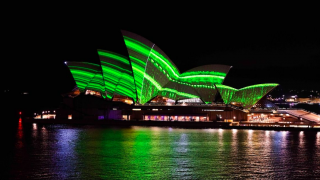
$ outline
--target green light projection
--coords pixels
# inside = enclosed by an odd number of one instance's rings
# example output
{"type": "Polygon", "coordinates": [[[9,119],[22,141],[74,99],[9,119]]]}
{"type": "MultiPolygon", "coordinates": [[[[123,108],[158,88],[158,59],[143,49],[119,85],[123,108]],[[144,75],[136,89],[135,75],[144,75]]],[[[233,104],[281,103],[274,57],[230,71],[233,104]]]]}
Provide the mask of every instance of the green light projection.
{"type": "Polygon", "coordinates": [[[215,85],[217,88],[222,97],[225,104],[229,104],[233,102],[241,103],[244,108],[249,108],[256,104],[259,100],[273,89],[279,85],[277,84],[271,83],[268,83],[264,84],[258,84],[245,87],[240,89],[236,89],[225,85],[217,84],[215,85]]]}
{"type": "Polygon", "coordinates": [[[216,91],[214,84],[222,84],[227,72],[212,71],[202,70],[186,72],[181,74],[174,64],[162,51],[159,47],[142,37],[126,31],[122,31],[125,44],[126,44],[132,66],[134,76],[137,90],[138,101],[143,104],[158,95],[170,98],[176,100],[188,98],[197,98],[201,97],[206,103],[210,103],[213,101],[216,91]],[[170,82],[170,87],[167,86],[170,82]],[[194,89],[196,90],[189,90],[194,89]]]}
{"type": "Polygon", "coordinates": [[[100,65],[92,63],[86,62],[67,62],[67,65],[72,75],[73,76],[77,86],[82,93],[86,91],[88,89],[100,92],[103,98],[105,98],[104,82],[103,81],[100,68],[100,65]]]}
{"type": "Polygon", "coordinates": [[[105,91],[105,86],[101,72],[102,71],[97,71],[97,72],[88,84],[86,88],[87,89],[88,89],[100,92],[102,97],[105,98],[106,98],[106,94],[104,93],[105,91]]]}
{"type": "Polygon", "coordinates": [[[169,82],[159,92],[159,95],[172,99],[176,100],[194,98],[200,98],[200,96],[197,91],[193,88],[189,86],[173,82],[169,82]]]}
{"type": "Polygon", "coordinates": [[[236,94],[237,91],[238,93],[238,90],[234,88],[224,85],[220,84],[216,84],[215,86],[217,87],[218,91],[220,94],[225,104],[230,104],[231,102],[232,97],[236,94]]]}
{"type": "Polygon", "coordinates": [[[132,72],[129,60],[126,57],[116,53],[99,49],[98,52],[101,64],[103,79],[104,79],[105,87],[107,94],[107,98],[110,99],[112,98],[114,94],[117,94],[130,97],[135,101],[136,101],[136,93],[134,81],[132,72]]]}
{"type": "Polygon", "coordinates": [[[99,49],[98,52],[101,66],[96,64],[84,62],[69,62],[68,66],[81,93],[88,89],[101,92],[102,96],[110,99],[116,94],[130,97],[136,102],[143,104],[158,95],[177,100],[191,98],[200,98],[206,103],[211,103],[214,99],[218,89],[225,103],[237,102],[241,103],[245,108],[253,106],[256,102],[272,89],[279,84],[261,84],[245,87],[239,90],[222,84],[231,66],[221,65],[213,65],[199,66],[181,74],[174,64],[161,49],[151,42],[138,35],[126,31],[122,31],[124,42],[127,48],[129,58],[116,53],[99,49]]]}

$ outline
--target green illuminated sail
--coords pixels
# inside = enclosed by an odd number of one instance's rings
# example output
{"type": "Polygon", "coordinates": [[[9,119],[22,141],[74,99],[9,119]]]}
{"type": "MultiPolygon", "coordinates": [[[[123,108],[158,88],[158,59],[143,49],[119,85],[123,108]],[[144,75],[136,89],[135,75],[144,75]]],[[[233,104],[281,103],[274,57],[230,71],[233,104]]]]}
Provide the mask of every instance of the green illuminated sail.
{"type": "Polygon", "coordinates": [[[253,106],[254,104],[278,84],[260,84],[246,87],[239,90],[222,84],[231,67],[226,65],[213,64],[196,67],[185,72],[181,73],[175,65],[170,59],[158,46],[146,39],[136,34],[126,31],[121,31],[129,56],[122,55],[109,51],[98,49],[98,53],[100,60],[100,65],[84,62],[69,62],[68,66],[81,93],[90,90],[101,92],[101,96],[111,99],[115,94],[129,97],[142,105],[158,95],[175,100],[199,98],[206,103],[211,103],[215,98],[217,91],[219,91],[225,103],[237,102],[242,104],[245,108],[253,106]]]}
{"type": "Polygon", "coordinates": [[[137,90],[138,101],[143,104],[157,95],[159,95],[177,100],[188,98],[202,98],[206,103],[210,103],[213,101],[216,94],[216,90],[214,84],[222,84],[231,66],[221,65],[207,65],[194,68],[184,73],[180,74],[179,70],[163,51],[157,46],[148,40],[136,34],[126,31],[122,31],[125,44],[127,48],[132,67],[137,90]]]}
{"type": "Polygon", "coordinates": [[[240,89],[236,89],[228,86],[216,84],[215,86],[216,86],[218,90],[222,97],[225,104],[229,104],[232,102],[241,103],[244,108],[249,108],[256,104],[258,101],[273,89],[279,85],[277,84],[271,83],[267,83],[265,84],[260,84],[248,86],[240,89]]]}
{"type": "Polygon", "coordinates": [[[102,78],[100,67],[100,65],[92,63],[86,62],[66,62],[67,65],[75,81],[77,86],[82,94],[84,91],[88,89],[100,92],[102,96],[103,94],[104,96],[104,84],[102,78]]]}
{"type": "Polygon", "coordinates": [[[218,91],[220,94],[225,104],[230,104],[233,97],[233,95],[234,97],[237,91],[238,93],[238,89],[232,88],[232,87],[220,84],[215,84],[216,88],[217,86],[218,91]]]}
{"type": "Polygon", "coordinates": [[[101,70],[97,71],[93,78],[91,80],[88,84],[86,88],[86,90],[93,90],[101,93],[101,96],[104,98],[106,98],[105,89],[105,83],[104,83],[101,71],[99,71],[101,70]]]}
{"type": "Polygon", "coordinates": [[[129,60],[125,56],[112,52],[98,49],[98,54],[100,59],[103,77],[107,94],[107,98],[110,99],[112,98],[114,94],[122,95],[124,96],[131,97],[135,102],[136,100],[136,93],[134,81],[132,72],[129,60]]]}

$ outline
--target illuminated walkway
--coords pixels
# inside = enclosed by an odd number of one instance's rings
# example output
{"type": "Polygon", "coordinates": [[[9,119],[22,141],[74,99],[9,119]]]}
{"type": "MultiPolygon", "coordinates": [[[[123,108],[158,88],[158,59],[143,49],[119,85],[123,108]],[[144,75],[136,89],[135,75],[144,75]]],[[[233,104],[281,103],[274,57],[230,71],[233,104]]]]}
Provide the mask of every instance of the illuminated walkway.
{"type": "Polygon", "coordinates": [[[320,115],[317,115],[317,114],[302,110],[283,110],[285,111],[289,114],[293,116],[295,116],[303,119],[306,120],[313,122],[320,123],[320,115]]]}

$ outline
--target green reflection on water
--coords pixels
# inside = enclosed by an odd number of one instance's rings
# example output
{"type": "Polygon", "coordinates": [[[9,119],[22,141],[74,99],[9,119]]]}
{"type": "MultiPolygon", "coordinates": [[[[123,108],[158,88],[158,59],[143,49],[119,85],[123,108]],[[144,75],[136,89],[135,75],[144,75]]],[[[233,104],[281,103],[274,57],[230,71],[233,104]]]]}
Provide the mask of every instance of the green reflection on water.
{"type": "MultiPolygon", "coordinates": [[[[131,128],[96,128],[88,129],[79,132],[77,140],[75,143],[75,153],[78,158],[75,168],[78,173],[80,178],[125,179],[204,179],[247,178],[253,177],[266,178],[272,178],[291,177],[291,174],[285,170],[289,168],[289,163],[293,163],[290,157],[287,138],[291,138],[288,133],[282,132],[256,131],[252,130],[195,129],[179,129],[148,127],[133,127],[131,128]]],[[[303,158],[299,161],[306,163],[303,158]]]]}

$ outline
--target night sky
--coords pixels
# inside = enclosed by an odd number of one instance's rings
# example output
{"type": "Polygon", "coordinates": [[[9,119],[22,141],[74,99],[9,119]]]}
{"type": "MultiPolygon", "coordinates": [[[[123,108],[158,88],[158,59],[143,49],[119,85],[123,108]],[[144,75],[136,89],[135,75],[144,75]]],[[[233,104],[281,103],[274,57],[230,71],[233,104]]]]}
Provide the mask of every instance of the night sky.
{"type": "Polygon", "coordinates": [[[76,85],[64,61],[78,61],[99,62],[96,52],[98,47],[126,55],[126,51],[121,34],[120,29],[127,30],[140,35],[154,43],[163,50],[176,65],[181,73],[195,67],[208,64],[223,64],[233,66],[223,84],[237,88],[260,83],[279,83],[282,88],[320,90],[320,72],[319,68],[320,56],[320,29],[313,23],[299,23],[291,20],[289,24],[284,21],[270,22],[259,22],[253,21],[249,22],[235,21],[204,23],[200,21],[192,21],[186,20],[180,21],[176,19],[166,22],[160,18],[158,24],[133,22],[130,18],[118,24],[106,24],[94,19],[73,21],[68,19],[57,21],[51,19],[44,23],[39,21],[31,21],[20,26],[25,30],[15,31],[15,36],[9,36],[13,40],[8,42],[6,52],[8,56],[2,69],[4,80],[4,89],[17,89],[37,94],[61,94],[69,91],[76,85]]]}

